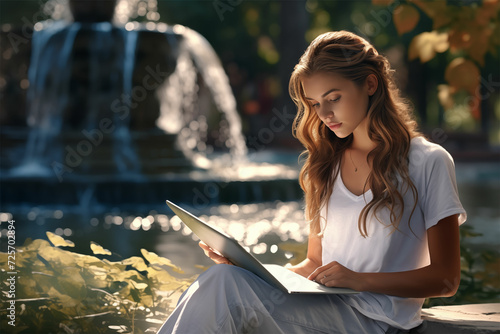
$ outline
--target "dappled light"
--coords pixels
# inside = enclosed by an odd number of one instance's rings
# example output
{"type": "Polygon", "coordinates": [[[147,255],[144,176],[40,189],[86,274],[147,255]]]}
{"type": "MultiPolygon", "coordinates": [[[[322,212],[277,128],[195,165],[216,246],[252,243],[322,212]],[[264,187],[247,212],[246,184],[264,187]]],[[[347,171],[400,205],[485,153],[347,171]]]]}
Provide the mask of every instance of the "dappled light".
{"type": "MultiPolygon", "coordinates": [[[[289,76],[308,43],[326,31],[349,30],[368,40],[389,60],[399,89],[410,104],[419,129],[429,140],[444,147],[454,159],[459,196],[469,218],[460,229],[462,279],[456,297],[427,299],[424,306],[496,302],[500,295],[499,243],[500,143],[500,0],[468,1],[375,0],[367,1],[223,1],[104,0],[96,2],[65,0],[32,1],[0,0],[0,188],[0,269],[2,277],[15,276],[15,297],[10,298],[11,283],[2,280],[2,300],[16,303],[16,331],[31,334],[31,328],[46,333],[155,333],[174,308],[181,293],[214,263],[203,254],[198,238],[165,204],[165,200],[173,201],[233,238],[263,263],[296,264],[306,257],[309,226],[304,215],[304,193],[298,181],[304,149],[293,135],[296,107],[289,98],[289,76]]],[[[10,311],[2,307],[0,317],[4,322],[10,311]]]]}

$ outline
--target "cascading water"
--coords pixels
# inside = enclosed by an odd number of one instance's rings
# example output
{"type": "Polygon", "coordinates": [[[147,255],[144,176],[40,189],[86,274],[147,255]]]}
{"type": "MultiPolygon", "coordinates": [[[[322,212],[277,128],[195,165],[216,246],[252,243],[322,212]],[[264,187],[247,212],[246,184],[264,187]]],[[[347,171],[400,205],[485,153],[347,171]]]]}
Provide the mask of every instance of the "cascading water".
{"type": "Polygon", "coordinates": [[[28,115],[27,123],[33,128],[29,136],[23,165],[13,171],[13,174],[44,175],[50,175],[47,160],[58,159],[61,152],[60,145],[55,139],[60,132],[62,124],[62,117],[61,113],[67,102],[67,90],[70,77],[67,71],[71,48],[79,25],[74,26],[66,33],[64,38],[60,38],[60,34],[67,26],[61,22],[56,22],[41,33],[36,32],[36,37],[33,42],[32,61],[29,71],[29,78],[31,85],[28,95],[30,108],[28,115]],[[52,89],[46,89],[47,82],[54,82],[52,89]],[[59,59],[56,64],[49,63],[55,58],[59,59]],[[50,43],[53,47],[45,47],[50,43]]]}
{"type": "MultiPolygon", "coordinates": [[[[172,52],[167,57],[176,57],[175,72],[167,77],[164,84],[155,91],[160,101],[159,116],[156,121],[156,126],[167,134],[177,136],[177,143],[168,149],[181,151],[194,167],[209,169],[214,161],[233,164],[246,156],[246,148],[241,129],[241,123],[228,79],[216,54],[206,39],[193,30],[178,25],[171,27],[164,24],[128,22],[123,26],[113,25],[109,22],[89,23],[72,22],[62,18],[68,14],[61,0],[46,4],[61,20],[37,24],[33,40],[33,61],[30,66],[29,77],[31,84],[29,91],[29,124],[32,128],[23,165],[11,171],[13,175],[31,175],[49,176],[54,173],[58,176],[77,169],[79,173],[88,174],[96,173],[95,166],[104,164],[95,160],[93,141],[98,141],[101,151],[104,143],[111,142],[112,150],[106,157],[112,156],[116,171],[121,174],[137,174],[141,172],[141,156],[136,153],[131,122],[131,107],[138,98],[133,83],[138,38],[140,33],[164,33],[172,52]],[[67,118],[75,117],[64,114],[72,111],[70,103],[72,96],[69,88],[75,85],[71,82],[72,56],[78,37],[88,33],[88,94],[84,119],[79,129],[85,136],[71,135],[74,145],[67,145],[67,118]],[[200,101],[200,85],[198,74],[202,80],[201,85],[208,87],[215,105],[221,114],[219,123],[214,125],[210,107],[200,101]],[[113,110],[113,102],[120,94],[131,101],[113,110]],[[102,122],[109,119],[112,130],[110,136],[99,130],[102,122]],[[230,154],[217,158],[208,159],[206,154],[225,152],[230,154]],[[103,79],[112,89],[102,86],[103,79]],[[108,66],[114,67],[114,74],[109,71],[108,66]],[[109,74],[109,78],[103,78],[103,73],[109,74]]],[[[124,22],[124,16],[133,16],[134,10],[148,17],[158,18],[154,1],[130,1],[117,2],[114,21],[124,22]]],[[[183,168],[189,167],[177,156],[170,162],[183,168]]],[[[112,172],[112,169],[101,169],[96,172],[112,172]]]]}
{"type": "Polygon", "coordinates": [[[82,22],[72,22],[65,0],[51,0],[46,5],[55,19],[36,24],[33,38],[32,59],[29,75],[29,123],[31,131],[24,163],[2,178],[3,186],[0,196],[4,203],[38,203],[76,206],[79,211],[126,203],[156,203],[165,199],[198,203],[295,199],[302,194],[296,183],[297,170],[280,164],[248,163],[241,123],[228,79],[216,54],[206,39],[196,32],[183,26],[151,22],[142,23],[127,21],[136,13],[153,20],[158,18],[154,0],[117,0],[113,22],[94,22],[81,13],[77,16],[82,22]]]}
{"type": "Polygon", "coordinates": [[[12,171],[13,175],[31,175],[48,176],[64,172],[61,168],[69,169],[78,167],[80,172],[91,171],[92,167],[83,158],[91,154],[94,147],[88,144],[99,145],[103,138],[95,138],[95,130],[100,128],[102,122],[109,119],[113,126],[112,139],[114,145],[112,156],[119,172],[130,171],[136,173],[139,169],[139,161],[132,148],[129,128],[129,117],[119,117],[109,112],[110,99],[121,92],[130,95],[132,74],[137,36],[137,31],[126,32],[122,29],[117,29],[109,23],[105,22],[84,25],[78,22],[70,24],[63,21],[56,21],[37,25],[33,38],[32,62],[29,72],[30,88],[28,92],[29,105],[28,123],[32,130],[29,135],[24,162],[21,166],[12,171]],[[71,90],[76,84],[72,80],[73,56],[76,37],[84,31],[89,34],[88,91],[91,98],[87,99],[83,115],[78,115],[71,100],[73,96],[71,90]],[[126,52],[120,53],[109,51],[121,46],[126,52]],[[78,141],[73,145],[69,142],[72,137],[78,141]],[[75,129],[71,129],[71,123],[77,123],[75,129]],[[110,64],[114,68],[106,69],[110,64]]]}
{"type": "Polygon", "coordinates": [[[170,77],[166,90],[160,91],[161,107],[161,114],[157,122],[158,126],[168,132],[179,132],[181,148],[189,156],[193,157],[195,162],[200,166],[210,166],[203,153],[212,152],[214,148],[206,145],[207,131],[209,127],[207,123],[207,109],[197,108],[199,96],[199,87],[196,83],[196,78],[198,71],[210,91],[217,108],[225,115],[225,120],[219,124],[218,132],[219,136],[218,141],[220,146],[226,146],[234,157],[241,159],[246,155],[247,150],[242,133],[241,123],[236,107],[236,102],[232,93],[227,76],[224,71],[217,56],[206,39],[198,33],[186,27],[177,25],[173,27],[174,32],[182,36],[182,40],[176,70],[170,77]],[[176,119],[183,119],[183,122],[171,122],[176,119]]]}

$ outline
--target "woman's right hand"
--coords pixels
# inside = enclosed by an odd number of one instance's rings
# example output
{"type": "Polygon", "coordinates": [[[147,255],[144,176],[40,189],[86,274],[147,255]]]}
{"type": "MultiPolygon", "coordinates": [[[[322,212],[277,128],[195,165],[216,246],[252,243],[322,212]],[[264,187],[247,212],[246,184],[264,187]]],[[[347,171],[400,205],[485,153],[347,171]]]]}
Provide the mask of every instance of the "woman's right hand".
{"type": "Polygon", "coordinates": [[[199,245],[204,251],[206,256],[207,256],[217,264],[227,264],[231,265],[234,263],[231,263],[228,259],[217,252],[202,241],[201,242],[200,240],[199,245]]]}

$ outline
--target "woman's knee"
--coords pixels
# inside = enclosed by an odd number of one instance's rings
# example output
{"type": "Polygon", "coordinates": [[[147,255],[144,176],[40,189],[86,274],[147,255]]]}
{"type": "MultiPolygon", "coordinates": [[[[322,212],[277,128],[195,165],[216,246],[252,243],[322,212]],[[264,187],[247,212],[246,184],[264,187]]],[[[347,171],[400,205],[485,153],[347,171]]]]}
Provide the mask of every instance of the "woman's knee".
{"type": "Polygon", "coordinates": [[[236,277],[240,277],[240,276],[245,274],[245,270],[239,267],[233,265],[223,264],[216,264],[205,271],[200,277],[212,279],[223,280],[232,280],[236,277]]]}

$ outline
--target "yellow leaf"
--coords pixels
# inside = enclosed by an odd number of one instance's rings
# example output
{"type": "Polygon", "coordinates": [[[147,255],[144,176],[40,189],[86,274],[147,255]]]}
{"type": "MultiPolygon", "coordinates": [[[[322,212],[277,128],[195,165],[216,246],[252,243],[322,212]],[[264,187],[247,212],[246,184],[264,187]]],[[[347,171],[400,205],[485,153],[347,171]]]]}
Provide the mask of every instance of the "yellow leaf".
{"type": "Polygon", "coordinates": [[[91,242],[90,247],[94,254],[97,255],[112,255],[112,254],[109,250],[105,249],[101,246],[94,242],[91,242]]]}
{"type": "Polygon", "coordinates": [[[75,245],[72,241],[66,240],[60,236],[57,235],[51,232],[46,232],[46,234],[49,240],[54,246],[59,247],[59,246],[66,247],[74,247],[75,245]]]}
{"type": "Polygon", "coordinates": [[[447,50],[449,46],[447,33],[439,33],[435,31],[430,32],[425,32],[418,35],[414,37],[410,44],[409,49],[409,59],[412,60],[419,58],[422,63],[424,63],[430,60],[435,56],[436,52],[443,52],[447,50]]]}
{"type": "Polygon", "coordinates": [[[74,257],[76,262],[78,266],[87,268],[88,267],[93,265],[97,266],[102,267],[106,265],[101,260],[94,256],[86,255],[75,253],[74,252],[74,257]]]}
{"type": "Polygon", "coordinates": [[[411,5],[404,4],[397,6],[393,13],[393,18],[396,29],[399,35],[402,35],[413,30],[417,25],[420,19],[420,15],[417,9],[411,5]]]}
{"type": "Polygon", "coordinates": [[[480,81],[480,73],[478,67],[471,61],[460,57],[454,59],[447,67],[445,71],[445,78],[446,80],[452,88],[454,92],[462,89],[465,90],[474,96],[479,85],[480,81]]]}
{"type": "Polygon", "coordinates": [[[147,288],[148,286],[148,284],[144,283],[139,283],[133,280],[130,280],[130,281],[134,287],[135,289],[142,290],[147,288]]]}
{"type": "Polygon", "coordinates": [[[144,257],[150,264],[154,264],[165,265],[170,267],[175,271],[179,273],[185,273],[179,267],[175,265],[168,259],[159,256],[153,252],[149,252],[145,249],[141,249],[141,252],[144,257]]]}
{"type": "Polygon", "coordinates": [[[150,318],[146,318],[145,320],[146,322],[155,324],[162,325],[164,321],[158,319],[150,318]]]}
{"type": "Polygon", "coordinates": [[[204,271],[208,270],[211,266],[207,266],[196,264],[194,266],[195,268],[200,269],[204,271]]]}
{"type": "Polygon", "coordinates": [[[44,265],[48,264],[49,268],[52,268],[57,271],[63,271],[67,267],[75,265],[75,259],[71,252],[55,247],[44,247],[46,248],[41,248],[38,252],[37,256],[44,260],[44,265]]]}
{"type": "Polygon", "coordinates": [[[135,256],[131,257],[120,262],[125,265],[129,265],[133,267],[139,271],[143,271],[147,270],[147,266],[143,259],[139,257],[135,256]]]}
{"type": "Polygon", "coordinates": [[[409,60],[413,60],[419,58],[422,63],[424,63],[432,59],[435,55],[434,47],[428,40],[424,34],[429,34],[427,33],[423,33],[414,37],[411,42],[409,48],[409,60]]]}
{"type": "Polygon", "coordinates": [[[451,90],[449,85],[441,84],[442,85],[438,85],[438,96],[440,103],[443,107],[446,111],[447,110],[451,109],[454,105],[454,100],[452,95],[451,90]]]}
{"type": "Polygon", "coordinates": [[[108,271],[107,269],[93,265],[92,265],[87,268],[90,273],[94,276],[94,278],[102,280],[106,279],[108,271]]]}
{"type": "Polygon", "coordinates": [[[151,307],[154,305],[153,298],[150,294],[147,294],[143,292],[140,297],[141,298],[140,303],[141,304],[145,307],[151,307]]]}
{"type": "Polygon", "coordinates": [[[30,243],[26,242],[24,246],[24,252],[28,253],[31,252],[38,252],[39,250],[47,247],[52,248],[52,247],[49,241],[42,239],[35,239],[37,240],[32,240],[30,243]]]}

